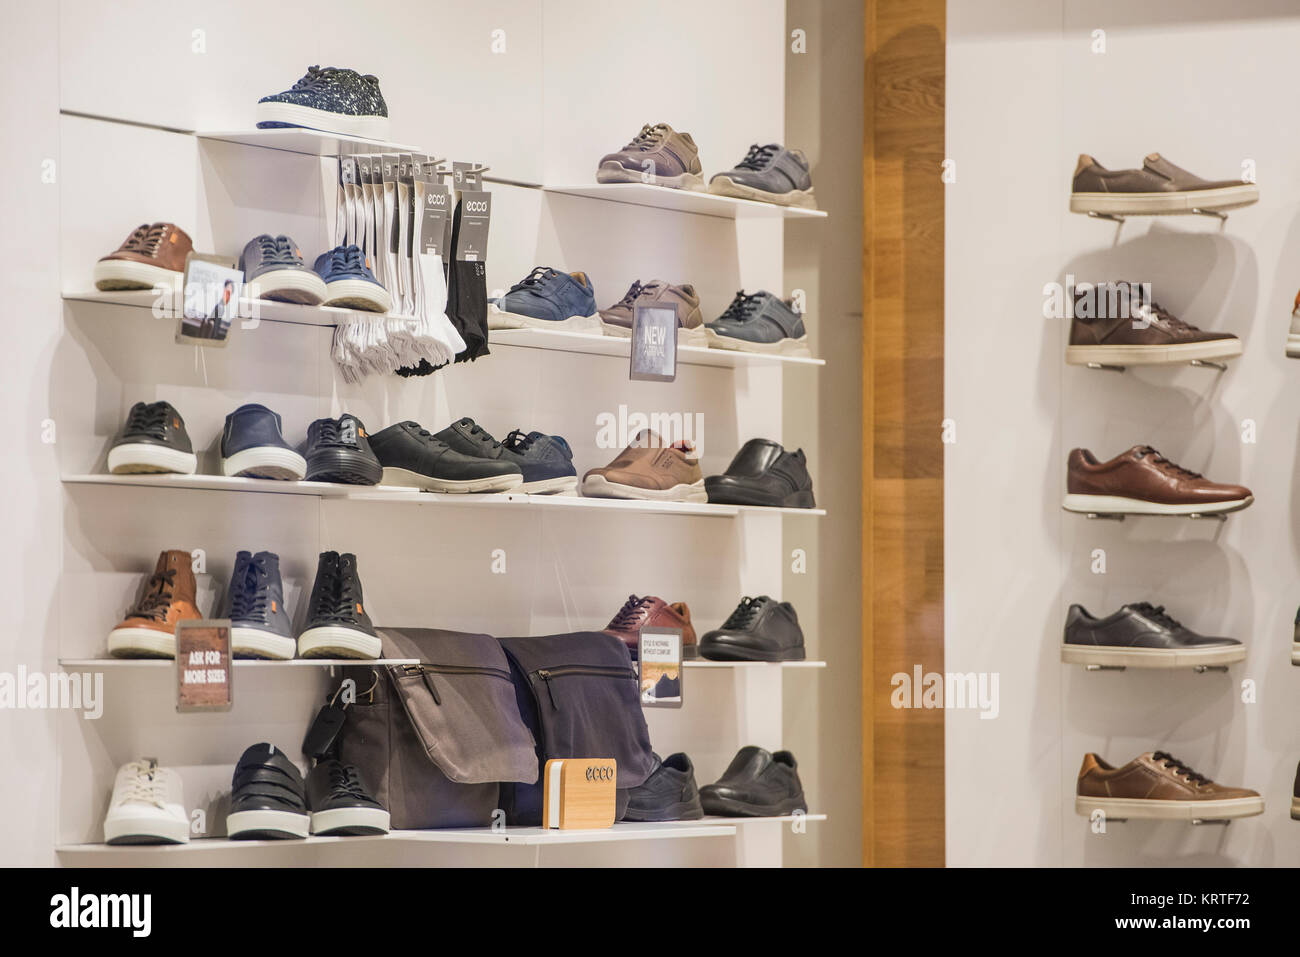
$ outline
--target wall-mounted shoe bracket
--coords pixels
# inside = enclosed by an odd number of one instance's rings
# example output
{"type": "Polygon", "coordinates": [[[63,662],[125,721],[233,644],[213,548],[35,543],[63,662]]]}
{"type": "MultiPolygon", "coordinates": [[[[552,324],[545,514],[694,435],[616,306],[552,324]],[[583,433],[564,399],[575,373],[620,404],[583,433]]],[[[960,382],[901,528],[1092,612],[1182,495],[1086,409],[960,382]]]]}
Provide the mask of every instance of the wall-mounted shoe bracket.
{"type": "MultiPolygon", "coordinates": [[[[1226,372],[1228,364],[1209,360],[1194,359],[1186,361],[1186,366],[1211,368],[1219,372],[1226,372]]],[[[1085,367],[1089,369],[1122,373],[1128,370],[1128,366],[1099,362],[1088,362],[1085,367]]]]}

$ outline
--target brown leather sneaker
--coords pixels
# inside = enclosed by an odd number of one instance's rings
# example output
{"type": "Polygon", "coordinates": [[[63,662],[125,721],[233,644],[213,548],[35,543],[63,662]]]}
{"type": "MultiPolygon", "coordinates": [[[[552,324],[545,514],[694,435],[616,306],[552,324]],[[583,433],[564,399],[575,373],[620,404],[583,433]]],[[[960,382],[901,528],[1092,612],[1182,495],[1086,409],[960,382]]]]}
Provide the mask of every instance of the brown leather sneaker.
{"type": "Polygon", "coordinates": [[[641,431],[635,440],[606,467],[589,470],[583,477],[582,495],[592,497],[688,502],[707,502],[707,494],[698,460],[694,457],[694,445],[687,440],[664,446],[658,434],[648,429],[641,431]]]}
{"type": "Polygon", "coordinates": [[[129,610],[124,621],[109,633],[108,652],[117,657],[175,657],[175,627],[180,620],[202,618],[196,604],[196,585],[189,552],[180,549],[161,552],[155,569],[134,607],[129,610]]]}
{"type": "Polygon", "coordinates": [[[1233,334],[1204,331],[1179,319],[1156,302],[1145,302],[1141,284],[1121,282],[1076,285],[1070,339],[1066,354],[1066,363],[1080,365],[1090,364],[1149,365],[1229,358],[1241,355],[1241,341],[1233,334]]]}
{"type": "Polygon", "coordinates": [[[634,282],[621,301],[599,312],[604,335],[623,338],[631,338],[634,314],[636,306],[662,305],[676,308],[679,322],[679,345],[707,347],[708,343],[703,322],[699,297],[693,284],[672,285],[662,280],[652,280],[642,284],[639,280],[634,282]]]}
{"type": "Polygon", "coordinates": [[[1066,510],[1083,513],[1181,515],[1231,512],[1249,506],[1253,501],[1253,493],[1243,486],[1218,484],[1173,463],[1148,446],[1138,445],[1107,462],[1100,462],[1087,449],[1073,449],[1068,458],[1067,492],[1063,506],[1066,510]]]}
{"type": "Polygon", "coordinates": [[[1089,817],[1097,809],[1112,818],[1142,818],[1179,820],[1236,818],[1261,814],[1265,808],[1262,797],[1253,790],[1217,784],[1165,752],[1157,751],[1143,754],[1122,767],[1114,768],[1094,753],[1085,754],[1077,781],[1076,796],[1076,813],[1089,817]]]}
{"type": "Polygon", "coordinates": [[[1174,165],[1157,153],[1145,156],[1142,169],[1108,170],[1087,154],[1080,154],[1074,175],[1070,207],[1072,212],[1114,215],[1153,215],[1228,210],[1250,205],[1259,200],[1258,186],[1239,179],[1211,181],[1203,179],[1174,165]]]}
{"type": "Polygon", "coordinates": [[[682,654],[684,659],[698,658],[698,643],[696,633],[693,627],[688,606],[683,602],[669,604],[657,597],[632,595],[603,631],[620,639],[626,644],[633,660],[637,659],[640,631],[646,627],[655,627],[680,629],[682,633],[682,654]]]}
{"type": "Polygon", "coordinates": [[[597,183],[642,183],[697,191],[705,188],[696,144],[690,134],[676,131],[667,124],[645,124],[632,141],[619,150],[603,156],[598,165],[597,183]]]}
{"type": "Polygon", "coordinates": [[[94,267],[95,288],[102,290],[150,289],[159,284],[170,286],[183,280],[187,256],[192,251],[193,245],[190,237],[172,223],[142,224],[134,230],[116,251],[100,259],[94,267]]]}

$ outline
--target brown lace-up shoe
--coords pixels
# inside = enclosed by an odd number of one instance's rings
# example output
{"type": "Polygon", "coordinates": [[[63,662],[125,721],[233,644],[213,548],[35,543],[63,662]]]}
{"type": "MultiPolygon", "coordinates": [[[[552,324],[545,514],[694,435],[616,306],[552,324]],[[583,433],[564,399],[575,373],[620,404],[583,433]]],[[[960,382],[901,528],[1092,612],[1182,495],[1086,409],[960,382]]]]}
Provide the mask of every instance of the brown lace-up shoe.
{"type": "Polygon", "coordinates": [[[1085,754],[1076,786],[1076,813],[1090,817],[1093,811],[1101,810],[1110,818],[1142,818],[1178,820],[1235,818],[1261,814],[1264,809],[1263,799],[1256,791],[1221,785],[1198,773],[1166,752],[1156,751],[1143,754],[1121,767],[1115,769],[1094,753],[1085,754]]]}
{"type": "Polygon", "coordinates": [[[707,495],[701,470],[694,453],[694,445],[688,441],[680,441],[666,447],[657,433],[645,428],[635,440],[607,466],[590,470],[583,476],[582,495],[593,497],[688,502],[706,502],[707,495]]]}
{"type": "Polygon", "coordinates": [[[1069,343],[1066,352],[1067,364],[1094,364],[1152,365],[1236,357],[1243,353],[1240,339],[1229,333],[1204,331],[1178,318],[1155,302],[1145,302],[1142,284],[1121,282],[1077,286],[1069,343]]]}
{"type": "Polygon", "coordinates": [[[682,633],[682,658],[687,659],[698,658],[698,647],[697,636],[692,624],[689,608],[684,602],[668,603],[657,597],[631,595],[620,610],[603,631],[621,639],[627,646],[630,654],[635,661],[638,654],[640,631],[646,627],[654,627],[680,629],[682,633]]]}
{"type": "Polygon", "coordinates": [[[189,552],[180,549],[161,552],[154,571],[135,606],[129,610],[125,619],[109,634],[108,651],[116,657],[175,657],[175,627],[180,620],[202,618],[196,604],[196,585],[189,552]]]}
{"type": "Polygon", "coordinates": [[[1211,482],[1199,474],[1176,465],[1149,446],[1138,445],[1107,462],[1100,462],[1087,449],[1073,449],[1068,458],[1067,492],[1063,506],[1066,510],[1083,513],[1181,515],[1231,512],[1250,506],[1254,496],[1247,487],[1211,482]]]}
{"type": "Polygon", "coordinates": [[[142,224],[134,230],[116,251],[100,259],[93,268],[96,288],[103,291],[112,290],[149,289],[159,284],[170,286],[183,280],[187,257],[193,247],[191,238],[172,223],[142,224]]]}
{"type": "Polygon", "coordinates": [[[697,146],[689,133],[679,133],[668,124],[645,124],[632,141],[619,150],[603,156],[598,165],[597,183],[647,183],[655,185],[692,190],[704,190],[704,184],[697,146]]]}

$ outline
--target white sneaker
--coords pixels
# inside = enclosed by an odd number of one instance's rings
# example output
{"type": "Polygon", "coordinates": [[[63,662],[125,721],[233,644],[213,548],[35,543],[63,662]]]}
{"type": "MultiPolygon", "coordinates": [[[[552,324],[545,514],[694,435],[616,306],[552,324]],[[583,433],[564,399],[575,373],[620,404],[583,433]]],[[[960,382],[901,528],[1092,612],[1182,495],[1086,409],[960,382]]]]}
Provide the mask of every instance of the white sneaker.
{"type": "Polygon", "coordinates": [[[173,769],[159,768],[153,759],[143,759],[122,766],[117,774],[109,810],[104,820],[104,835],[106,844],[144,844],[189,843],[189,819],[183,802],[182,781],[173,769]]]}

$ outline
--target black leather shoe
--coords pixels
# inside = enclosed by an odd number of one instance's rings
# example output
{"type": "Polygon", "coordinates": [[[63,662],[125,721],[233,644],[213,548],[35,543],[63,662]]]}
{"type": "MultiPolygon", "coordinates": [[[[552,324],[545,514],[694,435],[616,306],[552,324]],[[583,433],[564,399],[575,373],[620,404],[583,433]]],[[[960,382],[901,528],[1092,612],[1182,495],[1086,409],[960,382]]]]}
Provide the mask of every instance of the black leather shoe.
{"type": "Polygon", "coordinates": [[[339,835],[388,834],[390,823],[389,812],[366,790],[356,767],[331,759],[319,763],[309,772],[306,783],[306,792],[311,815],[310,829],[312,834],[339,835]]]}
{"type": "Polygon", "coordinates": [[[806,804],[797,772],[797,762],[789,751],[779,751],[774,754],[755,746],[746,746],[739,751],[719,780],[700,789],[702,807],[707,814],[732,817],[762,817],[787,815],[806,810],[806,804]]]}
{"type": "Polygon", "coordinates": [[[694,820],[701,818],[704,814],[693,766],[688,756],[682,753],[676,753],[661,761],[655,754],[652,772],[644,783],[631,790],[623,821],[644,822],[694,820]]]}
{"type": "Polygon", "coordinates": [[[390,426],[371,436],[371,445],[383,469],[381,485],[412,486],[429,491],[455,493],[496,492],[518,487],[524,482],[520,466],[508,460],[470,456],[457,451],[413,421],[404,421],[390,426]]]}
{"type": "Polygon", "coordinates": [[[793,606],[787,602],[777,602],[766,595],[753,598],[745,597],[720,628],[705,633],[700,642],[700,654],[706,659],[718,661],[781,661],[805,659],[804,637],[793,606]]]}
{"type": "Polygon", "coordinates": [[[1244,660],[1247,648],[1240,642],[1226,637],[1204,637],[1190,630],[1165,613],[1164,607],[1144,602],[1123,605],[1119,610],[1104,618],[1093,617],[1082,605],[1074,604],[1068,610],[1061,656],[1063,662],[1088,665],[1170,668],[1227,664],[1244,660]]]}
{"type": "Polygon", "coordinates": [[[811,481],[803,451],[787,452],[779,443],[765,439],[751,439],[741,447],[724,474],[704,478],[709,503],[779,507],[814,508],[815,504],[811,481]]]}
{"type": "Polygon", "coordinates": [[[303,778],[297,768],[282,751],[267,743],[259,743],[248,748],[239,759],[233,775],[230,811],[226,820],[228,838],[234,839],[290,839],[307,837],[310,822],[307,810],[303,778]]]}
{"type": "Polygon", "coordinates": [[[362,485],[377,485],[382,477],[382,468],[370,446],[364,424],[354,416],[345,414],[336,419],[322,418],[310,424],[302,451],[307,467],[305,480],[362,485]]]}

